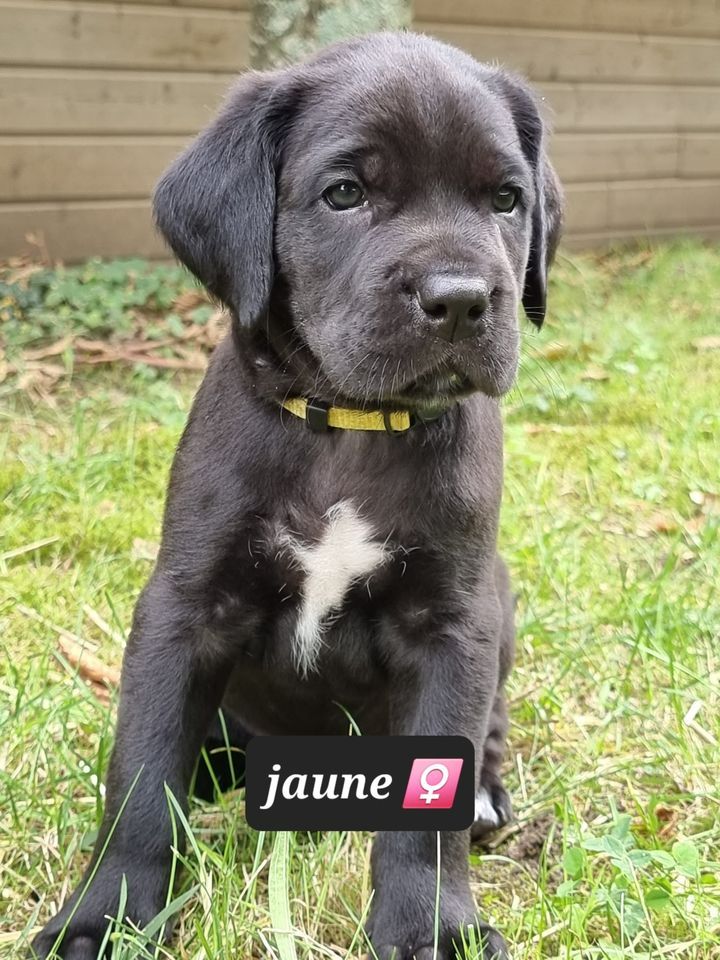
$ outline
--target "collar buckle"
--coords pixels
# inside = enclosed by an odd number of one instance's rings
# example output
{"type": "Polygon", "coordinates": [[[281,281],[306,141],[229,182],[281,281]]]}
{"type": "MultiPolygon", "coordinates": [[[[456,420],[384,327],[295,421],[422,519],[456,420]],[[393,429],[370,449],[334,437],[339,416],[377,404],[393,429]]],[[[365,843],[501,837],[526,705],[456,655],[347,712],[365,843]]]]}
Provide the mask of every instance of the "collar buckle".
{"type": "Polygon", "coordinates": [[[409,413],[409,425],[407,428],[397,429],[393,428],[392,423],[392,413],[385,411],[383,414],[383,420],[386,434],[395,437],[400,436],[408,432],[416,422],[415,414],[409,413]]]}
{"type": "Polygon", "coordinates": [[[329,404],[323,401],[313,398],[308,400],[306,406],[306,424],[309,430],[315,433],[322,433],[327,432],[329,427],[328,418],[329,404]]]}

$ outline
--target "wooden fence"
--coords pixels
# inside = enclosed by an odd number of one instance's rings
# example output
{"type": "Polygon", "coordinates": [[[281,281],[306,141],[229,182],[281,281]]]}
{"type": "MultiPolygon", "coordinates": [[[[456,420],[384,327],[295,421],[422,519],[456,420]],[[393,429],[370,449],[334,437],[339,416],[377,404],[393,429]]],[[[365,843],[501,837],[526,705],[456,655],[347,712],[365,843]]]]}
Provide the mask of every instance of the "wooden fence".
{"type": "Polygon", "coordinates": [[[568,202],[567,239],[574,246],[588,246],[641,236],[662,236],[681,232],[720,236],[720,4],[715,0],[415,0],[415,29],[457,45],[482,60],[497,61],[528,76],[544,93],[554,130],[553,157],[566,188],[568,202]]]}
{"type": "Polygon", "coordinates": [[[152,3],[67,0],[0,0],[0,259],[20,252],[28,246],[25,236],[35,233],[53,257],[72,261],[92,256],[167,256],[167,250],[152,228],[148,199],[154,181],[173,156],[210,119],[234,75],[249,63],[249,0],[156,0],[152,3]]]}
{"type": "MultiPolygon", "coordinates": [[[[54,257],[72,261],[91,256],[165,256],[165,249],[152,228],[147,197],[160,171],[212,114],[234,74],[248,64],[250,0],[155,0],[151,3],[102,0],[0,0],[0,259],[27,251],[30,236],[54,257]]],[[[415,0],[415,29],[454,43],[482,59],[501,62],[529,76],[543,91],[555,129],[553,155],[569,195],[568,234],[571,244],[583,246],[639,236],[685,232],[720,236],[720,5],[712,0],[415,0]]]]}

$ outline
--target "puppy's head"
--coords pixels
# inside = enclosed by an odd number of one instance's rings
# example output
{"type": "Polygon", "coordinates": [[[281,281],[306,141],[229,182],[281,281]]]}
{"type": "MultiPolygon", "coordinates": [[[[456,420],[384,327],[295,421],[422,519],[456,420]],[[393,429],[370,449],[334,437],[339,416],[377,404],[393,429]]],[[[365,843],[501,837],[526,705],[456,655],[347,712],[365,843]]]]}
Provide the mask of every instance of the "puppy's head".
{"type": "Polygon", "coordinates": [[[298,388],[336,402],[439,407],[475,390],[498,396],[511,386],[518,361],[518,304],[539,327],[545,314],[546,273],[557,243],[561,218],[561,191],[545,153],[543,124],[533,95],[521,81],[435,41],[410,34],[382,34],[331,47],[311,62],[272,73],[250,74],[240,80],[219,115],[165,174],[155,193],[156,221],[178,256],[233,313],[236,333],[248,346],[267,341],[277,362],[298,388]]]}

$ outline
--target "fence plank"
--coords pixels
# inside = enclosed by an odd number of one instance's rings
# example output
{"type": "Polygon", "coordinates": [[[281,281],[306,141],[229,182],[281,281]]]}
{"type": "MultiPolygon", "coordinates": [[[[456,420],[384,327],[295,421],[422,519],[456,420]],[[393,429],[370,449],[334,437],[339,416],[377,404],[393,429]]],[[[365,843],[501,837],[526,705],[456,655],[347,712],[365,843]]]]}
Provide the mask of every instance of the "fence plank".
{"type": "Polygon", "coordinates": [[[720,22],[716,0],[618,0],[534,0],[530,3],[525,0],[414,0],[414,22],[429,21],[460,24],[491,24],[504,27],[529,26],[558,30],[573,29],[670,35],[675,36],[720,37],[720,22]]]}
{"type": "Polygon", "coordinates": [[[482,61],[497,61],[536,80],[578,81],[582,80],[675,83],[720,83],[720,40],[616,35],[601,33],[498,28],[483,26],[448,25],[438,22],[416,21],[414,28],[463,49],[482,61]]]}
{"type": "Polygon", "coordinates": [[[100,70],[66,70],[48,69],[26,70],[7,68],[0,70],[0,132],[4,134],[55,134],[163,133],[186,134],[195,133],[210,120],[234,76],[172,73],[136,73],[100,70]]]}
{"type": "Polygon", "coordinates": [[[714,177],[720,175],[720,133],[714,134],[688,134],[680,139],[679,148],[679,175],[685,177],[714,177]]]}
{"type": "Polygon", "coordinates": [[[41,237],[51,258],[74,263],[94,256],[113,257],[138,256],[152,258],[171,257],[169,251],[155,231],[152,222],[149,203],[145,201],[99,201],[83,203],[55,204],[0,204],[0,259],[36,251],[26,238],[31,233],[41,237]]]}
{"type": "MultiPolygon", "coordinates": [[[[563,240],[559,257],[565,251],[582,251],[594,248],[602,249],[612,246],[640,243],[654,240],[659,242],[670,241],[678,237],[680,231],[675,227],[646,229],[638,227],[628,230],[609,230],[581,233],[576,233],[566,236],[563,240]]],[[[681,232],[682,236],[687,236],[716,241],[720,239],[720,223],[710,223],[705,225],[684,227],[681,232]]]]}
{"type": "MultiPolygon", "coordinates": [[[[123,6],[132,7],[141,6],[145,7],[154,6],[168,7],[209,9],[243,11],[251,11],[253,0],[92,0],[93,3],[98,3],[104,5],[116,5],[121,2],[123,6]]],[[[27,2],[48,3],[54,5],[64,5],[77,2],[77,0],[27,0],[27,2]]],[[[0,0],[1,3],[7,0],[0,0]]]]}
{"type": "MultiPolygon", "coordinates": [[[[597,184],[572,184],[568,186],[567,242],[574,246],[647,235],[659,236],[688,231],[702,235],[719,229],[720,180],[679,181],[674,179],[597,184]]],[[[0,204],[0,258],[16,255],[29,246],[24,238],[30,233],[42,236],[51,256],[74,261],[97,255],[109,257],[134,255],[165,258],[167,250],[153,231],[148,201],[142,200],[109,200],[62,203],[0,204]]]]}
{"type": "Polygon", "coordinates": [[[712,224],[720,220],[720,179],[690,181],[671,179],[665,180],[570,185],[566,188],[567,210],[566,228],[569,235],[605,231],[618,233],[635,230],[639,233],[650,230],[675,229],[712,224]]]}
{"type": "Polygon", "coordinates": [[[0,137],[0,201],[45,201],[79,199],[139,198],[148,196],[162,171],[184,146],[188,137],[87,137],[65,138],[33,137],[0,137]]]}
{"type": "MultiPolygon", "coordinates": [[[[209,120],[235,75],[220,75],[48,69],[26,70],[7,68],[0,70],[0,133],[194,133],[209,120]]],[[[547,100],[556,131],[699,132],[720,131],[720,97],[716,87],[605,84],[573,84],[548,82],[539,85],[547,100]]]]}
{"type": "MultiPolygon", "coordinates": [[[[550,151],[559,176],[564,183],[638,179],[643,178],[674,177],[679,173],[679,152],[681,139],[674,133],[660,134],[563,133],[553,135],[550,140],[550,151]]],[[[709,174],[697,173],[703,177],[709,174]]]]}
{"type": "MultiPolygon", "coordinates": [[[[189,137],[171,136],[46,137],[42,136],[0,137],[0,201],[44,201],[82,199],[140,198],[148,196],[161,172],[188,141],[189,137]]],[[[664,178],[714,178],[720,171],[720,134],[603,134],[566,133],[553,136],[551,146],[552,159],[564,184],[664,178]]]]}
{"type": "Polygon", "coordinates": [[[170,7],[141,7],[121,4],[102,6],[84,3],[6,3],[0,3],[0,65],[94,67],[146,69],[197,70],[208,72],[231,72],[247,67],[249,63],[249,13],[231,12],[180,10],[170,7]]]}
{"type": "Polygon", "coordinates": [[[713,178],[720,176],[720,133],[600,133],[568,132],[554,134],[550,140],[551,154],[559,174],[565,183],[678,177],[682,179],[713,178]]]}
{"type": "Polygon", "coordinates": [[[691,132],[720,131],[720,92],[717,87],[632,84],[591,83],[577,84],[545,82],[537,85],[546,98],[554,128],[560,132],[572,131],[595,132],[604,131],[651,132],[691,132]]]}

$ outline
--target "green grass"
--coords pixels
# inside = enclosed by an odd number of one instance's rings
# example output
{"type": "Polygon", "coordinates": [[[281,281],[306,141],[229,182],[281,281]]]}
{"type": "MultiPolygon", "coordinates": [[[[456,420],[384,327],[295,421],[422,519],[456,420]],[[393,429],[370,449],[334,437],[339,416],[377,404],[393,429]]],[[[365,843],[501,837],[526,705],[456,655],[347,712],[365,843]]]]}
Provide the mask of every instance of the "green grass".
{"type": "MultiPolygon", "coordinates": [[[[685,243],[647,250],[560,260],[553,283],[550,323],[539,336],[526,327],[523,366],[518,386],[507,400],[507,462],[502,544],[518,593],[518,660],[509,688],[513,714],[506,774],[519,818],[510,833],[471,853],[474,889],[482,910],[513,943],[515,960],[621,958],[720,959],[720,516],[720,351],[694,349],[695,339],[719,332],[720,249],[685,243]]],[[[119,663],[134,601],[151,568],[152,545],[158,541],[166,473],[197,380],[153,376],[143,367],[61,377],[49,402],[29,402],[9,378],[3,386],[0,474],[6,499],[2,519],[0,637],[0,957],[22,956],[32,932],[55,910],[78,878],[100,818],[102,777],[112,740],[112,711],[100,704],[58,654],[58,631],[67,630],[93,645],[107,662],[119,663]]],[[[180,887],[178,937],[162,955],[192,958],[287,957],[361,957],[367,948],[359,927],[370,898],[368,834],[293,835],[281,843],[244,825],[241,796],[228,796],[215,806],[192,804],[187,852],[180,887]]],[[[144,939],[126,928],[117,935],[117,956],[144,939]]]]}

